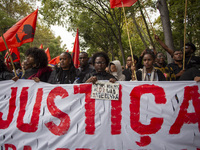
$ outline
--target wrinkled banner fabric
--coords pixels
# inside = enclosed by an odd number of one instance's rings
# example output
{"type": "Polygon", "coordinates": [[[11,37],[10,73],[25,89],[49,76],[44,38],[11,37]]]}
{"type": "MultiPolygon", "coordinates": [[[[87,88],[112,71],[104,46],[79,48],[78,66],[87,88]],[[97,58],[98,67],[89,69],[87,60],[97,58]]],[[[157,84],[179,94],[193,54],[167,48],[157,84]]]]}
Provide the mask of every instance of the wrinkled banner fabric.
{"type": "Polygon", "coordinates": [[[18,80],[17,82],[11,81],[0,81],[0,145],[2,150],[83,150],[181,150],[185,149],[192,150],[200,150],[200,105],[199,86],[200,84],[192,81],[185,82],[120,82],[119,95],[119,100],[96,100],[90,98],[92,85],[90,84],[58,85],[53,85],[41,82],[39,83],[29,80],[18,80]]]}

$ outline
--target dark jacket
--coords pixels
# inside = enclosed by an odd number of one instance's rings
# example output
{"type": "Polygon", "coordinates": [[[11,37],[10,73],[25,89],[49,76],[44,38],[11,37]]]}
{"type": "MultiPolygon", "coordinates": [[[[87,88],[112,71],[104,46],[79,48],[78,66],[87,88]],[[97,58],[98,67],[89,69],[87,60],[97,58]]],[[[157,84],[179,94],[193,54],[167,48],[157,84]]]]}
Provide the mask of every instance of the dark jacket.
{"type": "Polygon", "coordinates": [[[184,72],[179,79],[180,80],[195,80],[193,79],[197,76],[200,76],[200,68],[194,67],[193,67],[189,69],[184,72]]]}
{"type": "Polygon", "coordinates": [[[94,71],[94,68],[88,64],[88,65],[83,68],[80,67],[78,68],[76,74],[77,72],[77,76],[76,83],[83,83],[83,80],[87,73],[90,73],[94,71]]]}
{"type": "Polygon", "coordinates": [[[124,69],[123,73],[125,76],[125,81],[130,81],[132,78],[132,72],[130,68],[126,68],[128,69],[124,69]]]}
{"type": "Polygon", "coordinates": [[[52,70],[51,68],[47,66],[48,67],[40,68],[31,68],[26,70],[24,75],[23,78],[26,79],[30,79],[34,77],[37,77],[41,80],[39,81],[46,82],[47,82],[49,78],[52,71],[52,70]]]}
{"type": "Polygon", "coordinates": [[[64,70],[61,68],[57,68],[54,70],[52,72],[49,78],[48,83],[55,84],[73,84],[76,78],[76,68],[73,66],[71,66],[69,70],[64,70]]]}
{"type": "Polygon", "coordinates": [[[95,76],[97,77],[97,80],[110,80],[108,79],[113,78],[117,80],[114,76],[110,74],[105,71],[100,73],[98,73],[94,70],[93,72],[86,74],[85,78],[83,79],[83,83],[85,83],[90,77],[95,76]]]}
{"type": "Polygon", "coordinates": [[[13,78],[14,76],[15,75],[11,72],[5,71],[1,72],[0,73],[0,81],[7,80],[9,80],[13,78]]]}

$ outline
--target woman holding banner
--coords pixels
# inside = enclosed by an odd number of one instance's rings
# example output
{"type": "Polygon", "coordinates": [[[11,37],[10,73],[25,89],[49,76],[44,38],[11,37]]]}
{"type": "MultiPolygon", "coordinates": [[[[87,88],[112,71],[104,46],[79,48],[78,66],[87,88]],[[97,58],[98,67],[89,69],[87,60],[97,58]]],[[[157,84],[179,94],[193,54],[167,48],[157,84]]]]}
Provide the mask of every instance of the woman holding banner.
{"type": "Polygon", "coordinates": [[[92,58],[92,63],[95,69],[93,72],[86,74],[85,79],[84,77],[83,82],[88,83],[94,83],[92,84],[96,83],[97,80],[108,80],[113,83],[117,81],[117,80],[114,76],[109,73],[106,72],[106,67],[108,66],[109,62],[109,58],[107,54],[103,52],[98,52],[94,54],[92,58]]]}
{"type": "Polygon", "coordinates": [[[27,50],[25,54],[26,56],[26,64],[31,67],[30,68],[26,70],[25,69],[25,73],[23,77],[25,79],[32,79],[37,82],[41,81],[46,82],[47,82],[50,75],[52,71],[50,67],[48,67],[48,61],[47,56],[44,50],[35,47],[27,50]]]}

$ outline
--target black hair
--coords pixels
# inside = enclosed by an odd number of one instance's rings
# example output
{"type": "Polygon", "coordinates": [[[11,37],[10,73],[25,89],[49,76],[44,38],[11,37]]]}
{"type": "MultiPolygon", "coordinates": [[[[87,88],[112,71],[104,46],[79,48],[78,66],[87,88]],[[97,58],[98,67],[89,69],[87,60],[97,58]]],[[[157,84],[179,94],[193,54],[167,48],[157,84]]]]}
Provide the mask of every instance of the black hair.
{"type": "Polygon", "coordinates": [[[64,54],[68,56],[66,57],[72,60],[71,61],[70,67],[73,66],[74,66],[74,65],[71,54],[67,52],[63,52],[60,54],[64,54]]]}
{"type": "MultiPolygon", "coordinates": [[[[136,60],[137,61],[136,64],[138,61],[138,57],[135,55],[133,55],[134,60],[136,60]]],[[[126,58],[131,57],[132,59],[132,55],[130,55],[126,58]]]]}
{"type": "Polygon", "coordinates": [[[14,62],[15,69],[18,70],[16,69],[21,69],[21,65],[20,62],[14,62]]]}
{"type": "Polygon", "coordinates": [[[29,55],[33,57],[37,68],[43,68],[47,66],[48,64],[48,59],[46,54],[44,50],[42,49],[36,48],[38,47],[32,47],[34,48],[30,48],[26,51],[25,56],[29,56],[29,55]]]}
{"type": "Polygon", "coordinates": [[[108,56],[105,52],[99,52],[95,53],[92,57],[92,63],[94,66],[96,58],[99,57],[103,57],[106,61],[106,66],[108,66],[110,60],[108,56]]]}
{"type": "Polygon", "coordinates": [[[156,57],[153,51],[148,49],[144,52],[144,56],[146,54],[152,55],[150,56],[155,60],[156,57]]]}
{"type": "Polygon", "coordinates": [[[0,72],[7,71],[8,71],[7,67],[4,62],[3,59],[0,59],[0,72]]]}
{"type": "Polygon", "coordinates": [[[196,50],[196,48],[194,44],[189,42],[190,43],[186,43],[185,46],[190,46],[192,48],[193,52],[193,54],[196,50]]]}
{"type": "Polygon", "coordinates": [[[79,55],[82,54],[86,54],[87,58],[88,57],[88,53],[86,52],[80,52],[79,55]]]}
{"type": "Polygon", "coordinates": [[[158,54],[163,54],[163,52],[157,52],[156,55],[157,58],[158,54]]]}

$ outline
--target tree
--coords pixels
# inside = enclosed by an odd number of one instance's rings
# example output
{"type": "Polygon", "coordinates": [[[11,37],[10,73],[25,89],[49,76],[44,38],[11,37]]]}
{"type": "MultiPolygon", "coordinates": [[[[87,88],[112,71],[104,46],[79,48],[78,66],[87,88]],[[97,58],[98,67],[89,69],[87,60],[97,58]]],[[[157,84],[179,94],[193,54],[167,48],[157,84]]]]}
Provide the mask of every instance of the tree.
{"type": "MultiPolygon", "coordinates": [[[[170,24],[169,13],[167,5],[166,0],[158,0],[157,4],[157,8],[159,9],[161,16],[163,30],[165,38],[165,43],[170,49],[174,50],[173,40],[172,35],[171,26],[170,24]]],[[[168,53],[167,55],[168,63],[171,63],[172,61],[172,59],[170,55],[168,53]]]]}

